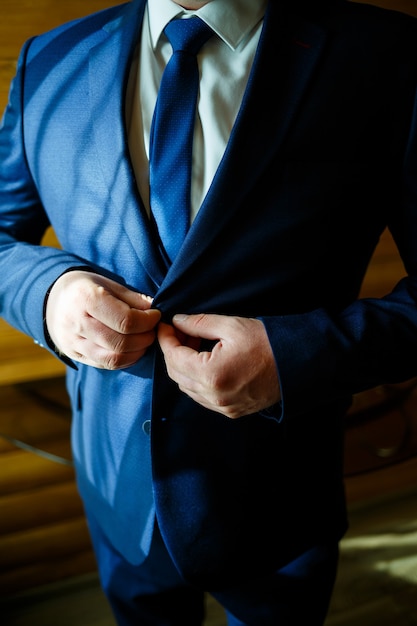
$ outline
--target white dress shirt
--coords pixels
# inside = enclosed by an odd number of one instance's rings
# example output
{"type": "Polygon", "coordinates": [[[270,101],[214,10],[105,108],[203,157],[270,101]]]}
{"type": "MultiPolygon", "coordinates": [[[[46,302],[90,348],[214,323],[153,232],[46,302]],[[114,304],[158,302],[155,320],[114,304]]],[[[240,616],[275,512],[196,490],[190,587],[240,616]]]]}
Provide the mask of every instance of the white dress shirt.
{"type": "Polygon", "coordinates": [[[126,105],[126,115],[130,153],[140,193],[149,212],[149,138],[152,118],[162,73],[172,53],[172,48],[162,31],[169,21],[178,16],[186,18],[196,14],[210,26],[219,37],[213,36],[203,47],[198,56],[200,71],[200,90],[194,138],[191,201],[192,220],[194,218],[209,188],[224,152],[244,94],[260,35],[267,0],[213,0],[196,11],[186,10],[170,0],[149,0],[144,17],[141,39],[131,68],[126,105]]]}

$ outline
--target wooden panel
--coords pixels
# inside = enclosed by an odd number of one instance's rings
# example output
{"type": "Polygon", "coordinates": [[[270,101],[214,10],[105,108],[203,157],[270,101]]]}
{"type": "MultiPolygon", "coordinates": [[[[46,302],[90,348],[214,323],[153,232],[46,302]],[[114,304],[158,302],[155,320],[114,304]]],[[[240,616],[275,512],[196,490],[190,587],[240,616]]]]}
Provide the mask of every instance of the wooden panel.
{"type": "MultiPolygon", "coordinates": [[[[43,558],[35,562],[0,570],[0,598],[11,596],[17,593],[64,580],[73,577],[96,572],[96,565],[93,553],[90,548],[84,552],[74,548],[73,553],[65,555],[56,554],[56,558],[43,558]]],[[[62,532],[60,536],[60,542],[65,543],[67,539],[65,532],[62,532]]],[[[31,541],[37,541],[39,538],[34,535],[31,541]]],[[[47,534],[44,541],[48,542],[47,534]]]]}
{"type": "MultiPolygon", "coordinates": [[[[68,476],[68,482],[62,479],[57,482],[41,485],[37,478],[35,486],[33,477],[28,489],[22,491],[16,489],[8,494],[0,489],[0,541],[7,535],[11,535],[47,524],[49,525],[69,519],[83,516],[83,507],[78,495],[72,471],[68,476]]],[[[56,467],[49,465],[49,474],[54,474],[56,467]]],[[[20,453],[21,459],[29,454],[20,453]]],[[[3,462],[8,460],[2,458],[2,466],[4,466],[3,462]]]]}
{"type": "Polygon", "coordinates": [[[32,339],[12,327],[3,320],[0,319],[0,385],[31,380],[47,378],[62,375],[65,369],[63,363],[49,353],[49,352],[35,344],[32,339]]]}
{"type": "Polygon", "coordinates": [[[42,561],[53,561],[67,557],[73,553],[76,545],[78,550],[85,550],[90,546],[88,536],[85,532],[85,521],[79,518],[75,520],[71,519],[52,525],[46,524],[37,528],[17,532],[0,538],[0,554],[3,568],[8,569],[29,564],[36,564],[42,561]],[[82,536],[84,541],[79,541],[82,536]]]}
{"type": "Polygon", "coordinates": [[[361,3],[369,4],[385,8],[402,12],[412,15],[417,17],[417,0],[351,0],[361,3]]]}
{"type": "Polygon", "coordinates": [[[77,491],[71,461],[70,438],[70,408],[63,377],[29,383],[0,387],[0,597],[39,585],[61,580],[69,576],[95,572],[96,567],[81,501],[77,491]],[[30,452],[13,445],[12,441],[24,442],[40,453],[30,452]],[[59,457],[60,462],[54,462],[44,457],[45,453],[59,457]]]}
{"type": "Polygon", "coordinates": [[[409,460],[417,455],[417,378],[402,384],[381,386],[356,396],[351,410],[346,420],[345,453],[345,476],[349,477],[378,470],[409,460]]]}

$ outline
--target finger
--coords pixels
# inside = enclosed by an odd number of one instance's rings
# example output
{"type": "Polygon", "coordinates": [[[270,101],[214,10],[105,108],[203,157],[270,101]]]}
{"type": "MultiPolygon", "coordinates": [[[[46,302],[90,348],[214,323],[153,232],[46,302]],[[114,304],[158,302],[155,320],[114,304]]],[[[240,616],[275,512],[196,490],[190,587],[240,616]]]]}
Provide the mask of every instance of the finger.
{"type": "Polygon", "coordinates": [[[121,333],[114,330],[94,318],[89,317],[86,322],[83,328],[77,333],[77,337],[81,340],[86,340],[104,349],[116,352],[123,353],[132,352],[149,346],[154,340],[156,334],[154,328],[147,330],[144,329],[136,333],[121,333]]]}
{"type": "Polygon", "coordinates": [[[165,353],[172,349],[181,345],[181,343],[175,330],[173,326],[164,322],[160,322],[158,326],[157,334],[158,338],[161,348],[165,353]]]}
{"type": "MultiPolygon", "coordinates": [[[[148,331],[154,328],[160,319],[161,313],[156,309],[141,310],[122,300],[118,296],[105,290],[99,290],[98,294],[86,301],[86,314],[102,323],[105,326],[121,334],[134,334],[148,331]]],[[[139,302],[139,298],[129,298],[131,303],[136,300],[139,302]]]]}
{"type": "Polygon", "coordinates": [[[142,329],[147,330],[157,323],[160,317],[159,313],[151,313],[149,318],[140,316],[139,312],[144,313],[151,310],[152,300],[150,296],[134,291],[115,281],[100,275],[85,275],[85,273],[73,273],[72,279],[81,278],[80,288],[85,300],[85,313],[97,319],[117,332],[126,333],[140,332],[142,329]],[[144,326],[140,325],[145,322],[144,326]]]}
{"type": "Polygon", "coordinates": [[[177,328],[175,328],[171,325],[160,322],[158,328],[158,340],[163,351],[166,352],[173,349],[173,348],[186,347],[198,352],[201,348],[201,339],[198,337],[192,337],[177,328]]]}
{"type": "Polygon", "coordinates": [[[141,310],[146,310],[151,308],[153,300],[151,296],[130,289],[121,284],[111,280],[106,279],[106,282],[103,281],[103,289],[111,293],[120,300],[124,302],[131,307],[141,310]]]}
{"type": "Polygon", "coordinates": [[[79,352],[75,352],[69,355],[69,358],[74,361],[99,369],[114,371],[115,370],[125,369],[134,365],[143,355],[143,353],[124,355],[117,355],[107,352],[102,354],[97,353],[92,357],[84,355],[79,352]]]}
{"type": "Polygon", "coordinates": [[[214,314],[194,314],[190,315],[180,314],[176,314],[173,318],[173,323],[175,327],[190,336],[203,338],[209,340],[216,341],[225,335],[225,326],[229,322],[227,317],[214,314]]]}
{"type": "Polygon", "coordinates": [[[135,336],[124,336],[120,338],[124,341],[114,346],[115,341],[112,337],[107,341],[103,334],[100,338],[97,332],[93,340],[80,336],[75,337],[71,342],[69,350],[66,351],[67,356],[83,363],[106,369],[118,369],[131,365],[143,356],[148,347],[154,342],[155,336],[155,331],[135,336]]]}

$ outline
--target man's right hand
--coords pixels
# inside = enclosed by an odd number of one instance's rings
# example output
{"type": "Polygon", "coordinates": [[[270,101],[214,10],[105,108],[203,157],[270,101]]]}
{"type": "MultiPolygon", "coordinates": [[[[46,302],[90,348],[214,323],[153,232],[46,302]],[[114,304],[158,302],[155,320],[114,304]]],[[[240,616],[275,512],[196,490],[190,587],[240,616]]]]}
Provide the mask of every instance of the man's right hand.
{"type": "Polygon", "coordinates": [[[154,342],[156,334],[155,329],[162,314],[156,309],[152,309],[152,299],[148,296],[135,292],[108,278],[88,271],[73,270],[60,276],[51,289],[46,306],[46,323],[49,334],[58,352],[73,360],[98,368],[112,370],[125,368],[131,366],[143,356],[149,346],[154,342]]]}

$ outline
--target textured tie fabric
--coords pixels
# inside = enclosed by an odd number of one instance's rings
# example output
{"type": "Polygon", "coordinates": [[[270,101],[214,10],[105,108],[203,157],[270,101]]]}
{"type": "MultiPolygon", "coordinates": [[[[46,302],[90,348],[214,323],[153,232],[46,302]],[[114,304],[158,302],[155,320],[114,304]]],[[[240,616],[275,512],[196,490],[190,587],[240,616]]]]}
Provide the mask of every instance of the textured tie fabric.
{"type": "Polygon", "coordinates": [[[196,55],[201,47],[213,33],[210,27],[197,17],[186,19],[177,19],[170,22],[164,31],[173,48],[173,53],[164,71],[159,90],[152,123],[150,138],[150,196],[151,216],[158,231],[161,249],[167,258],[168,263],[173,261],[186,235],[190,221],[190,203],[192,152],[194,128],[199,85],[199,73],[196,55]]]}

